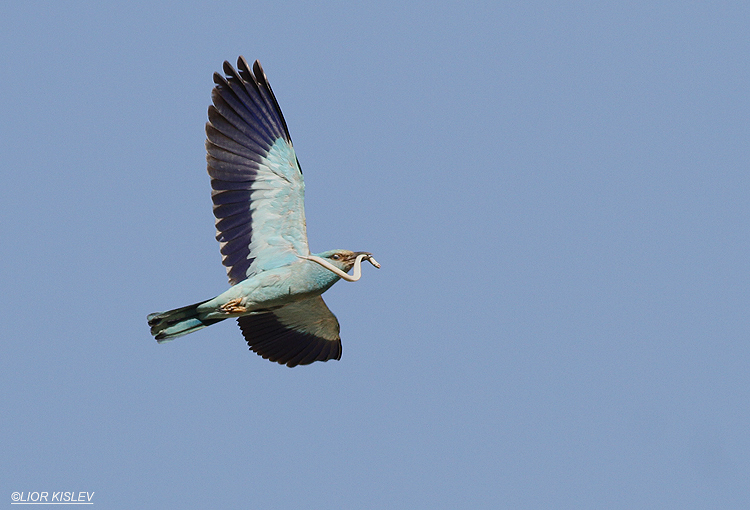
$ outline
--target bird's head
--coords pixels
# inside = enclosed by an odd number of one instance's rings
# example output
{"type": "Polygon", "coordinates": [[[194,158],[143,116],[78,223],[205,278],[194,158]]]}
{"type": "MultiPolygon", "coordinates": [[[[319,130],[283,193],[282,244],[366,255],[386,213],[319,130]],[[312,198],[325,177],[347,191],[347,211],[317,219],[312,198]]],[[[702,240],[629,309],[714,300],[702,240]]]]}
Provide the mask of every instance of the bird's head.
{"type": "Polygon", "coordinates": [[[317,256],[322,258],[331,263],[331,264],[345,272],[347,272],[354,266],[357,256],[364,255],[371,256],[370,252],[354,252],[347,250],[336,249],[338,250],[332,250],[317,254],[317,256]]]}

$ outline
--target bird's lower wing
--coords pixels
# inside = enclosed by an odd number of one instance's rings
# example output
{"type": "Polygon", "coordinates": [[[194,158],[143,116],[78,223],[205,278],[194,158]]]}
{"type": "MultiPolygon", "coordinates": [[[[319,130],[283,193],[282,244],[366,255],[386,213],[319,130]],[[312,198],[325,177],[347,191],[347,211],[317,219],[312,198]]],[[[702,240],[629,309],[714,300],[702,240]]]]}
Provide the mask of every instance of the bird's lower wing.
{"type": "Polygon", "coordinates": [[[271,311],[239,317],[238,322],[244,337],[252,350],[264,358],[290,367],[309,364],[315,361],[326,361],[330,359],[340,359],[342,352],[338,321],[320,296],[317,296],[289,304],[271,311]]]}

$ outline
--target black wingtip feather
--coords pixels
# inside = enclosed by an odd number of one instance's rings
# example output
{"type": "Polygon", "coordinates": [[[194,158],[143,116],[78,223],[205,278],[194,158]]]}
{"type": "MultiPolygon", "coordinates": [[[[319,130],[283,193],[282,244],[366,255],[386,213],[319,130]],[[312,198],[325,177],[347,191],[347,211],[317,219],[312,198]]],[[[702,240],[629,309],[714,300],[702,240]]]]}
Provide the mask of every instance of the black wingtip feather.
{"type": "MultiPolygon", "coordinates": [[[[286,138],[290,145],[293,145],[286,122],[277,100],[259,60],[255,60],[253,67],[254,73],[258,83],[263,85],[264,89],[268,92],[274,107],[279,116],[286,138]]],[[[244,61],[243,57],[240,58],[244,61]]]]}
{"type": "Polygon", "coordinates": [[[340,359],[341,353],[341,343],[339,338],[334,341],[328,340],[309,334],[287,329],[280,323],[272,313],[267,313],[238,317],[238,324],[251,350],[265,359],[290,367],[310,364],[316,361],[327,361],[331,359],[340,359]]]}
{"type": "Polygon", "coordinates": [[[245,81],[252,81],[254,77],[250,71],[250,67],[247,62],[243,55],[238,57],[237,65],[240,75],[245,81]]]}
{"type": "Polygon", "coordinates": [[[224,74],[228,76],[233,77],[237,76],[237,74],[234,68],[230,62],[226,60],[223,63],[223,68],[224,74]]]}

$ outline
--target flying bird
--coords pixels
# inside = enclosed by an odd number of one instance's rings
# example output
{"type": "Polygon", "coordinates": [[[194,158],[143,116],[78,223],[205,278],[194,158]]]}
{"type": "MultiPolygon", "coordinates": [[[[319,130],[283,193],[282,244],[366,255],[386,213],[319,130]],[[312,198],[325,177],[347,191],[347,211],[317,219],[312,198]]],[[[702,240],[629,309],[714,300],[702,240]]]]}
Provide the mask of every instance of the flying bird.
{"type": "Polygon", "coordinates": [[[287,126],[274,94],[258,60],[251,68],[243,57],[239,57],[236,70],[228,61],[223,64],[224,76],[214,72],[213,105],[209,106],[206,128],[207,169],[210,177],[217,235],[231,288],[212,299],[166,312],[149,314],[147,318],[153,336],[161,343],[198,330],[229,318],[237,318],[240,329],[251,350],[268,360],[292,367],[342,357],[339,322],[320,296],[340,279],[356,282],[361,276],[361,262],[367,260],[377,268],[381,267],[369,253],[337,249],[311,255],[308,245],[304,207],[304,181],[287,126]]]}

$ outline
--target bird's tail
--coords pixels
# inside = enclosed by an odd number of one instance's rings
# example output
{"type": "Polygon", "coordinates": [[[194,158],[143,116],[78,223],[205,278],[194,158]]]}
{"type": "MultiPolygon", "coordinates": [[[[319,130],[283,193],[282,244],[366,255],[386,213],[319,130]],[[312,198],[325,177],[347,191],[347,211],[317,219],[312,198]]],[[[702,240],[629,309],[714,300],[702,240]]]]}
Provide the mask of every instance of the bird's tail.
{"type": "Polygon", "coordinates": [[[159,343],[173,339],[193,332],[225,319],[211,319],[201,318],[197,308],[207,301],[202,302],[161,313],[152,313],[147,316],[148,324],[151,329],[151,333],[159,343]]]}

